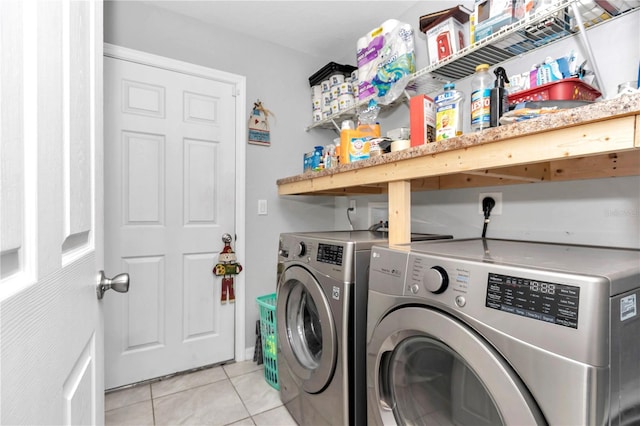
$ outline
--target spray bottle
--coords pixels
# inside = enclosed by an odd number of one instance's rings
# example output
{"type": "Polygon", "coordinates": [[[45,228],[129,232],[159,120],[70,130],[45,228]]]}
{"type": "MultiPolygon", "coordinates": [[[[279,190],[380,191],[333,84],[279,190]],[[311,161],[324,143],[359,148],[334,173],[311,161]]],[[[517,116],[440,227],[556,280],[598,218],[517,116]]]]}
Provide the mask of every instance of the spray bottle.
{"type": "Polygon", "coordinates": [[[493,70],[496,77],[495,82],[490,94],[490,127],[496,127],[500,125],[499,121],[501,116],[508,111],[508,93],[504,86],[505,82],[509,84],[505,69],[501,67],[498,67],[493,70]]]}

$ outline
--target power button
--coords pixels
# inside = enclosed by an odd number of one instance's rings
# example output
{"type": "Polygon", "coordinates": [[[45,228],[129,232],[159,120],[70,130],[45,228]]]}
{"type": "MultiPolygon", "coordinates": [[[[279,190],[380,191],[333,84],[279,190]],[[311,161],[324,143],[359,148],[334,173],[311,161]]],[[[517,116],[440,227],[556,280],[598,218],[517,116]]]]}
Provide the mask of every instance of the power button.
{"type": "Polygon", "coordinates": [[[466,304],[466,300],[464,296],[457,296],[456,295],[455,302],[458,307],[464,307],[466,304]]]}

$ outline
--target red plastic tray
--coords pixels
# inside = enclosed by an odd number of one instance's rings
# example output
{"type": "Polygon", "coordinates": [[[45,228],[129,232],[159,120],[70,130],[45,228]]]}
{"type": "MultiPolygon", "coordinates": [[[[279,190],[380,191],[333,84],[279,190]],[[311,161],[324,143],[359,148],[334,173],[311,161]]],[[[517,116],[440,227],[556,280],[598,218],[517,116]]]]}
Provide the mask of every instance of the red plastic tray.
{"type": "Polygon", "coordinates": [[[578,78],[568,78],[561,80],[544,84],[531,89],[514,93],[508,95],[509,103],[511,105],[529,101],[566,100],[572,100],[593,101],[602,95],[598,90],[587,84],[578,78]]]}

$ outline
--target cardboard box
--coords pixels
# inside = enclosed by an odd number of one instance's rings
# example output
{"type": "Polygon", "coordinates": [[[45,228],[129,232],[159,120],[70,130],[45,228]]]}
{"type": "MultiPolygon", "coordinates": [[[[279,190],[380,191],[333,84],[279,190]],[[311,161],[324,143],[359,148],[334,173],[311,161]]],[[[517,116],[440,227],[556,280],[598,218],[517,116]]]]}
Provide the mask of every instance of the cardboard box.
{"type": "Polygon", "coordinates": [[[429,58],[429,63],[434,64],[445,59],[463,48],[468,44],[465,26],[454,18],[451,17],[433,27],[426,32],[429,58]]]}
{"type": "Polygon", "coordinates": [[[421,16],[419,21],[420,29],[427,37],[427,44],[430,64],[436,63],[448,57],[454,53],[460,50],[469,44],[468,29],[468,22],[471,11],[467,10],[464,6],[460,5],[449,9],[421,16]]]}
{"type": "Polygon", "coordinates": [[[423,94],[414,96],[410,98],[410,146],[418,146],[435,141],[435,119],[436,113],[434,100],[423,94]]]}
{"type": "Polygon", "coordinates": [[[471,43],[475,43],[498,31],[503,27],[511,24],[525,17],[533,8],[534,0],[476,0],[473,14],[470,18],[470,37],[471,43]]]}

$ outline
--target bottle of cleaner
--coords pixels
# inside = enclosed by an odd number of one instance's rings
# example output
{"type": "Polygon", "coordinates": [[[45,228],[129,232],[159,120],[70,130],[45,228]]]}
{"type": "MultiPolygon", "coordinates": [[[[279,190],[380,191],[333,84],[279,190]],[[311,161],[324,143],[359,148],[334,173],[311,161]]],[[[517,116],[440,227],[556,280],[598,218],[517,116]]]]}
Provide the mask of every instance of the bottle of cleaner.
{"type": "Polygon", "coordinates": [[[455,84],[451,83],[447,83],[444,87],[444,91],[436,96],[434,100],[436,107],[436,136],[435,141],[438,141],[462,135],[463,121],[463,111],[464,95],[462,92],[455,89],[455,84]]]}
{"type": "Polygon", "coordinates": [[[504,86],[509,82],[505,69],[501,67],[498,67],[493,71],[496,77],[493,90],[491,88],[490,115],[490,127],[496,127],[500,125],[499,119],[504,113],[508,111],[508,93],[504,86]]]}
{"type": "Polygon", "coordinates": [[[341,125],[339,152],[340,152],[340,156],[339,160],[340,164],[349,164],[349,151],[348,147],[351,138],[355,130],[355,126],[352,120],[344,120],[341,125]]]}
{"type": "Polygon", "coordinates": [[[481,64],[476,67],[476,71],[472,79],[471,85],[472,89],[471,98],[471,131],[479,131],[490,127],[490,93],[493,85],[492,79],[488,71],[490,65],[486,64],[481,64]]]}

